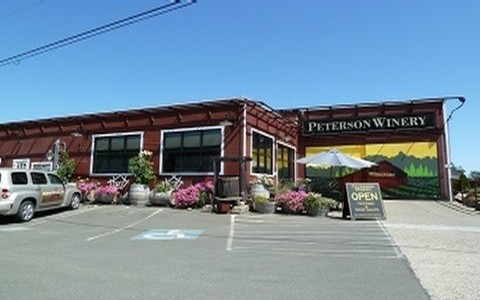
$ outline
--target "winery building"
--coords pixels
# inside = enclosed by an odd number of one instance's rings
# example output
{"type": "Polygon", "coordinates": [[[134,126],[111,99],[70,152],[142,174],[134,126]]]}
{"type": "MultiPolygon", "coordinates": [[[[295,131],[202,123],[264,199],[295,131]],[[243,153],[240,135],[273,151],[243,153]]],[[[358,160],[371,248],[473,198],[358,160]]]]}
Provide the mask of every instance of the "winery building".
{"type": "MultiPolygon", "coordinates": [[[[103,182],[116,175],[128,175],[128,160],[144,149],[153,152],[154,169],[159,177],[180,176],[185,183],[200,181],[213,176],[213,161],[221,157],[246,159],[246,182],[257,176],[270,176],[277,182],[307,177],[312,180],[312,188],[320,188],[325,181],[335,178],[341,182],[357,179],[380,182],[384,198],[407,199],[449,199],[448,156],[448,139],[444,111],[445,99],[441,98],[361,104],[275,109],[262,102],[243,98],[235,98],[138,109],[16,122],[0,124],[0,167],[52,169],[54,162],[48,159],[55,144],[60,145],[75,160],[76,166],[73,178],[95,178],[103,182]],[[345,153],[378,163],[370,170],[351,170],[347,168],[326,168],[321,166],[297,164],[296,160],[334,147],[345,153]]],[[[221,161],[220,176],[242,176],[241,167],[237,161],[221,161]]]]}

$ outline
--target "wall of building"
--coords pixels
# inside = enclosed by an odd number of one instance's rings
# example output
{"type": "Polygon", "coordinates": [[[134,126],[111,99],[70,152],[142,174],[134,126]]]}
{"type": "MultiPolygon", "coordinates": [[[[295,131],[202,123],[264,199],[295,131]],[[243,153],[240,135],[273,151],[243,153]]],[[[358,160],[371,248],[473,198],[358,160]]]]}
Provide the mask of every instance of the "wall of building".
{"type": "MultiPolygon", "coordinates": [[[[287,114],[290,118],[294,117],[299,121],[300,133],[298,150],[299,156],[308,156],[334,147],[354,156],[377,162],[386,160],[402,170],[409,174],[409,184],[395,189],[384,189],[383,194],[388,198],[403,198],[407,199],[416,198],[447,198],[448,192],[445,168],[446,160],[446,144],[444,130],[443,101],[414,101],[402,103],[382,104],[365,106],[355,105],[343,107],[335,107],[292,111],[287,114]],[[370,126],[367,120],[378,117],[399,118],[399,125],[405,117],[405,125],[412,121],[414,127],[404,126],[396,126],[381,128],[362,128],[370,126]],[[428,116],[432,117],[432,126],[421,126],[421,121],[413,118],[428,116]],[[336,121],[357,121],[358,129],[351,124],[336,121]],[[308,131],[316,126],[320,126],[323,131],[319,132],[308,131]],[[315,124],[306,129],[310,121],[314,120],[315,124]],[[366,125],[360,123],[365,119],[366,125]]],[[[332,171],[298,164],[298,173],[315,177],[331,177],[332,171]]],[[[340,177],[356,171],[343,168],[333,170],[333,176],[340,177]]]]}

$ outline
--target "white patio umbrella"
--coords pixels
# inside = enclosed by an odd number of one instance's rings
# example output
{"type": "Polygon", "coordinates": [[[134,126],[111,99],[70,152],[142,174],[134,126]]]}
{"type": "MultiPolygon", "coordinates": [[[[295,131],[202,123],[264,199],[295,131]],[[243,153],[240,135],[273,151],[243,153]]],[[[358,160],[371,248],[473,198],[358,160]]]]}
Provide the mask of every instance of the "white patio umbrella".
{"type": "Polygon", "coordinates": [[[334,148],[330,149],[330,150],[318,153],[310,157],[305,157],[297,160],[298,163],[329,166],[332,167],[338,166],[339,167],[347,167],[355,169],[359,169],[366,168],[376,165],[376,163],[362,159],[354,157],[339,151],[334,148]]]}

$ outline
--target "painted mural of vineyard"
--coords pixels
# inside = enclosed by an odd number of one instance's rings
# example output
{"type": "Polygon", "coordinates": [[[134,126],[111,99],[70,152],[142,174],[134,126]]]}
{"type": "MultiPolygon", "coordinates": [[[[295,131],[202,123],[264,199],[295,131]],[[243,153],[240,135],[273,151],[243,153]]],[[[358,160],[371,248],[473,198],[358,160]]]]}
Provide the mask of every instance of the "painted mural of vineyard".
{"type": "MultiPolygon", "coordinates": [[[[438,163],[435,143],[402,143],[404,144],[372,145],[357,145],[360,149],[349,146],[345,150],[340,147],[332,146],[348,154],[355,152],[351,155],[378,163],[384,161],[386,161],[404,172],[407,177],[407,183],[399,186],[386,188],[382,188],[382,194],[385,199],[437,199],[441,197],[440,192],[440,184],[438,172],[438,163]],[[363,155],[358,155],[359,152],[365,154],[363,155]]],[[[312,187],[316,186],[327,193],[329,188],[324,183],[359,171],[354,169],[339,167],[328,168],[309,165],[307,167],[307,177],[312,179],[312,187]]],[[[326,151],[332,147],[324,147],[326,151]]],[[[313,151],[318,152],[318,148],[313,151]]]]}

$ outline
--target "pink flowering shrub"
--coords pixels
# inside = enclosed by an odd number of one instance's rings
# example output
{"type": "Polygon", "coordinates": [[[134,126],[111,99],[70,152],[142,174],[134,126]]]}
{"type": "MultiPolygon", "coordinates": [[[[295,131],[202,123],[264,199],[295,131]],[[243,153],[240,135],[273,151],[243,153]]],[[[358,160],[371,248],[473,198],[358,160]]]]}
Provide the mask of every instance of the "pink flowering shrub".
{"type": "Polygon", "coordinates": [[[286,207],[290,211],[294,213],[302,213],[305,209],[305,201],[308,195],[308,193],[301,189],[297,191],[295,190],[287,190],[283,192],[276,195],[275,200],[278,205],[282,207],[286,207]]]}
{"type": "Polygon", "coordinates": [[[97,187],[97,185],[95,182],[91,182],[85,181],[83,182],[77,183],[77,188],[84,194],[90,193],[89,192],[97,187]]]}
{"type": "Polygon", "coordinates": [[[201,182],[178,190],[175,194],[175,206],[178,208],[185,208],[192,207],[201,206],[210,200],[213,194],[214,187],[212,181],[201,182]]]}
{"type": "Polygon", "coordinates": [[[107,185],[105,186],[100,186],[96,188],[96,192],[95,193],[100,196],[105,195],[116,195],[118,191],[118,188],[114,185],[107,185]]]}

